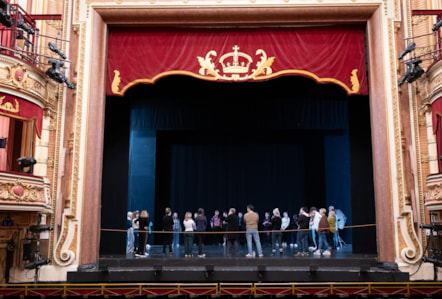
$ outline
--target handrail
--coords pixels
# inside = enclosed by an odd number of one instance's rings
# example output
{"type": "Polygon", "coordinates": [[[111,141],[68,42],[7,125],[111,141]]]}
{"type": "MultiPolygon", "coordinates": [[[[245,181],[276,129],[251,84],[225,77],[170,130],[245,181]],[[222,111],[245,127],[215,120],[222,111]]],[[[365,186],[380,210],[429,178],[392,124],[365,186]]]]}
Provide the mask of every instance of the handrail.
{"type": "Polygon", "coordinates": [[[265,295],[276,295],[280,296],[291,295],[342,295],[401,294],[405,295],[428,294],[442,294],[442,282],[426,281],[418,282],[316,282],[264,283],[77,283],[73,284],[67,283],[12,284],[0,284],[0,296],[27,296],[31,295],[44,297],[58,295],[69,297],[80,295],[84,297],[95,295],[112,296],[123,295],[127,297],[138,295],[154,296],[159,295],[189,295],[193,296],[208,295],[256,296],[265,295]]]}

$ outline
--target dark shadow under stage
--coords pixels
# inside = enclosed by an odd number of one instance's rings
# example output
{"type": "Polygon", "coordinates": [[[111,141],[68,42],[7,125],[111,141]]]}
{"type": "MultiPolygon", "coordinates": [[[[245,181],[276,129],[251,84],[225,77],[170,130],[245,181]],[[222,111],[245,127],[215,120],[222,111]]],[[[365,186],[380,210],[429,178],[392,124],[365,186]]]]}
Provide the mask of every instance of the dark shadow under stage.
{"type": "Polygon", "coordinates": [[[108,282],[112,283],[145,282],[159,282],[163,283],[172,282],[188,283],[221,282],[334,282],[402,282],[409,281],[409,275],[398,270],[396,264],[379,263],[376,256],[372,255],[355,254],[351,253],[351,245],[346,246],[339,250],[333,252],[331,256],[316,256],[311,253],[307,256],[295,257],[296,248],[287,247],[281,256],[278,251],[275,256],[271,256],[271,250],[269,246],[263,246],[264,257],[246,258],[246,245],[240,246],[240,257],[227,257],[225,247],[221,245],[209,245],[204,247],[205,258],[200,258],[196,255],[197,247],[193,248],[194,255],[190,258],[184,258],[184,247],[174,247],[172,256],[162,254],[162,246],[156,245],[150,247],[149,255],[145,257],[123,256],[101,256],[98,266],[80,266],[77,272],[69,272],[66,279],[71,283],[87,283],[108,282]]]}

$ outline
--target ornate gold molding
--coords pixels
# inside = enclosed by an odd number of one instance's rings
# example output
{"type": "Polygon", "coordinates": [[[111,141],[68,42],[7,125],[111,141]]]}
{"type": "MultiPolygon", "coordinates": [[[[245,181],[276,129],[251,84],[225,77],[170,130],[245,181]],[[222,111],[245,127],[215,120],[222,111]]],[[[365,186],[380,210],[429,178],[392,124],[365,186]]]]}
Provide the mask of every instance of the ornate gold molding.
{"type": "MultiPolygon", "coordinates": [[[[394,142],[394,148],[396,163],[396,181],[398,193],[397,195],[399,212],[398,219],[398,223],[396,231],[397,235],[397,240],[399,247],[399,255],[405,262],[413,264],[419,261],[422,253],[421,246],[417,238],[412,221],[412,214],[410,196],[406,181],[407,177],[403,175],[404,167],[404,156],[406,152],[403,145],[404,144],[402,135],[400,107],[397,84],[396,65],[395,66],[396,56],[395,51],[390,51],[389,56],[390,62],[390,66],[392,98],[393,118],[394,142]]],[[[388,21],[388,39],[390,49],[395,49],[395,36],[394,21],[388,21]]]]}
{"type": "Polygon", "coordinates": [[[7,173],[1,174],[0,181],[0,208],[3,206],[6,210],[6,207],[17,210],[26,209],[26,210],[33,209],[36,211],[43,209],[51,209],[50,186],[49,182],[46,178],[33,177],[29,178],[23,175],[17,175],[7,173]],[[14,209],[10,207],[14,205],[14,209]]]}
{"type": "Polygon", "coordinates": [[[46,75],[39,69],[28,65],[24,65],[18,58],[2,55],[4,56],[0,56],[0,87],[6,90],[7,93],[13,94],[17,94],[17,90],[22,95],[21,98],[30,98],[41,107],[54,109],[56,105],[57,99],[54,95],[54,89],[56,84],[47,79],[46,75]]]}

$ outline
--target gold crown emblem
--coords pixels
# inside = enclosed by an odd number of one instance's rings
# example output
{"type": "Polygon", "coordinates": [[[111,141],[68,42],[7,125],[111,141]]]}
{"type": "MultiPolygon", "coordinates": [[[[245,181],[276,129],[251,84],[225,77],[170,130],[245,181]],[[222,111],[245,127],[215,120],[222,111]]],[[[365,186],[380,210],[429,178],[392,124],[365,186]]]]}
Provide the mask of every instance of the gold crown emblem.
{"type": "Polygon", "coordinates": [[[236,44],[232,49],[235,51],[227,53],[220,57],[219,62],[222,66],[223,72],[231,74],[244,74],[249,72],[250,65],[253,61],[252,57],[242,52],[237,51],[240,49],[236,44]]]}
{"type": "Polygon", "coordinates": [[[235,45],[232,52],[227,53],[221,56],[218,62],[214,61],[214,59],[217,55],[216,51],[211,50],[203,57],[197,56],[197,59],[200,65],[199,74],[205,77],[209,77],[216,80],[239,81],[244,81],[244,80],[261,78],[272,74],[272,69],[271,67],[276,57],[268,57],[264,50],[258,48],[255,55],[259,56],[259,59],[256,63],[256,68],[249,70],[250,66],[254,61],[250,55],[237,51],[241,48],[235,45]],[[219,63],[222,67],[222,71],[216,67],[219,63]]]}

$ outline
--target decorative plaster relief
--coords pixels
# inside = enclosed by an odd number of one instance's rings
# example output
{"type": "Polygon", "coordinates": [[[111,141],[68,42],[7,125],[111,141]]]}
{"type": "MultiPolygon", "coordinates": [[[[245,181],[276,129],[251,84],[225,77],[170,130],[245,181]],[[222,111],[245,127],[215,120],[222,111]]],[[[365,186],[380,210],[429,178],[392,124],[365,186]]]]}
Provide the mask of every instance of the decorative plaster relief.
{"type": "MultiPolygon", "coordinates": [[[[391,83],[393,116],[394,144],[396,168],[396,179],[393,183],[397,183],[397,201],[394,201],[398,206],[399,213],[396,228],[398,251],[399,256],[404,262],[411,263],[415,263],[420,260],[420,255],[422,254],[421,245],[414,230],[412,218],[411,202],[409,195],[410,191],[405,181],[406,179],[403,174],[404,168],[404,161],[406,152],[403,146],[403,137],[401,133],[401,128],[400,109],[397,83],[396,62],[396,51],[389,51],[391,83]]],[[[390,49],[395,49],[395,29],[393,20],[389,20],[388,32],[389,38],[388,40],[390,49]]]]}
{"type": "Polygon", "coordinates": [[[12,94],[29,100],[44,108],[50,108],[54,110],[57,102],[57,98],[56,95],[57,91],[55,88],[57,85],[47,78],[43,71],[30,65],[23,63],[20,59],[4,55],[0,57],[0,87],[6,90],[7,94],[9,89],[11,95],[12,94]]]}
{"type": "Polygon", "coordinates": [[[76,257],[78,226],[77,222],[71,217],[64,215],[62,223],[62,230],[61,235],[56,245],[54,257],[55,262],[61,266],[66,266],[70,265],[75,261],[76,257]]]}
{"type": "Polygon", "coordinates": [[[26,176],[19,176],[10,174],[6,177],[0,176],[0,208],[4,205],[8,205],[8,208],[11,209],[10,205],[14,205],[17,211],[26,207],[27,210],[34,208],[35,211],[41,210],[41,208],[50,209],[51,205],[50,192],[49,193],[50,187],[49,181],[45,178],[35,178],[31,181],[26,179],[26,176]]]}

